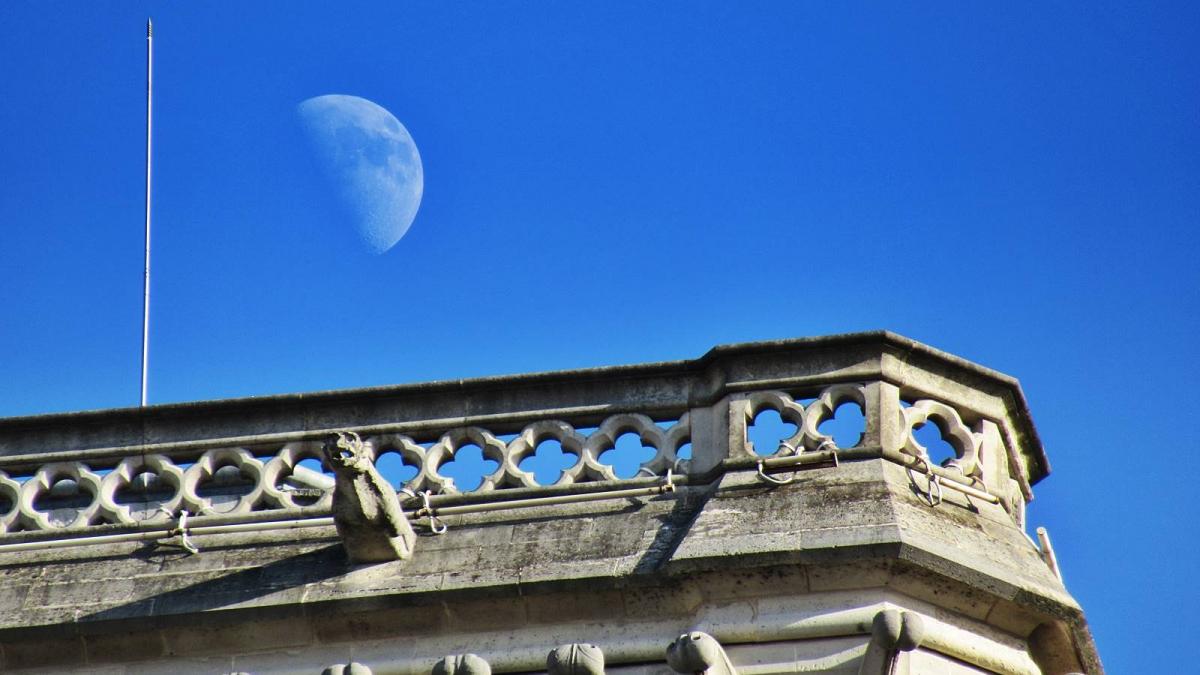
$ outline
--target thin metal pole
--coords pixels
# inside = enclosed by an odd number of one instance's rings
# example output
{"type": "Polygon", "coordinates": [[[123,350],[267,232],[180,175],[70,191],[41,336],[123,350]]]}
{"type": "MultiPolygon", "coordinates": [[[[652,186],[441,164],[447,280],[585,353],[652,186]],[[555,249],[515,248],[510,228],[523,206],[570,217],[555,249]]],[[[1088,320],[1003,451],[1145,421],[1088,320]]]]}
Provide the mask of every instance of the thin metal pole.
{"type": "Polygon", "coordinates": [[[1045,562],[1050,569],[1061,583],[1063,580],[1062,575],[1058,565],[1056,556],[1049,537],[1046,527],[1039,527],[1035,530],[1039,540],[1042,556],[1045,562]]]}
{"type": "Polygon", "coordinates": [[[141,371],[140,405],[144,408],[147,404],[148,345],[149,334],[151,249],[151,185],[152,95],[153,51],[152,23],[148,18],[147,25],[147,74],[146,109],[145,226],[143,325],[141,371]]]}

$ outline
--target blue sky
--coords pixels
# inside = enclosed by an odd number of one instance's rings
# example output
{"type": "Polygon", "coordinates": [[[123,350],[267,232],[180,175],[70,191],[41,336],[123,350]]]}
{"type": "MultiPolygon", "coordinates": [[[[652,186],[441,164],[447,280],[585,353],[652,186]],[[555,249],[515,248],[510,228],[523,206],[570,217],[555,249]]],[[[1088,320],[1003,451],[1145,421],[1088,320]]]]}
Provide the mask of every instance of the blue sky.
{"type": "Polygon", "coordinates": [[[145,17],[156,18],[155,250],[150,401],[167,402],[694,357],[718,343],[887,328],[1020,377],[1056,472],[1037,488],[1030,523],[1050,527],[1069,588],[1084,605],[1110,672],[1170,671],[1185,640],[1191,596],[1176,585],[1200,566],[1199,519],[1189,467],[1200,445],[1186,425],[1200,417],[1195,350],[1200,332],[1200,8],[1193,4],[947,3],[862,8],[810,3],[357,3],[335,10],[318,3],[8,2],[0,5],[0,148],[0,416],[136,405],[140,346],[145,17]],[[411,230],[390,252],[375,257],[357,241],[303,138],[295,107],[303,99],[332,92],[366,97],[390,110],[415,138],[425,169],[425,196],[411,230]]]}

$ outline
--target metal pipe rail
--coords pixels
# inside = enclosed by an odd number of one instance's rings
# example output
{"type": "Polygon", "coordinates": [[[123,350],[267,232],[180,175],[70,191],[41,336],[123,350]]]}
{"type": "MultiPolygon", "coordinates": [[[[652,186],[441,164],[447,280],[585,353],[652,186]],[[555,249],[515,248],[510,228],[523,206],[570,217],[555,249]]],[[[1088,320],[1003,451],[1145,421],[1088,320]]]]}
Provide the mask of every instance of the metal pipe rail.
{"type": "MultiPolygon", "coordinates": [[[[432,530],[441,517],[615,499],[655,496],[671,492],[682,486],[710,484],[726,473],[754,470],[769,475],[837,466],[840,461],[857,461],[881,458],[914,469],[920,467],[930,476],[936,476],[940,486],[995,504],[1000,501],[996,495],[973,487],[967,479],[941,467],[929,465],[919,458],[877,448],[856,448],[838,451],[829,450],[766,458],[748,457],[728,460],[705,474],[639,478],[616,482],[608,481],[536,488],[518,488],[491,492],[416,496],[403,501],[410,520],[429,519],[432,530]]],[[[278,519],[289,511],[269,511],[234,515],[194,516],[189,527],[167,526],[160,522],[145,522],[132,525],[101,526],[78,530],[17,533],[5,538],[22,540],[0,544],[0,553],[167,539],[181,534],[194,535],[221,534],[332,526],[334,522],[327,509],[290,509],[293,518],[278,519]]]]}
{"type": "MultiPolygon", "coordinates": [[[[211,521],[223,519],[209,517],[203,524],[185,527],[163,527],[160,522],[132,532],[89,536],[88,531],[75,531],[72,538],[46,539],[0,545],[0,553],[33,550],[52,549],[79,546],[166,539],[179,535],[199,535],[270,531],[274,530],[334,526],[334,519],[328,516],[254,522],[232,522],[215,524],[211,521]]],[[[424,507],[406,514],[410,520],[430,519],[431,529],[437,531],[434,523],[444,516],[448,516],[604,500],[652,496],[673,492],[676,487],[687,482],[685,477],[670,477],[653,486],[600,491],[582,491],[571,494],[472,503],[433,509],[424,507]]]]}

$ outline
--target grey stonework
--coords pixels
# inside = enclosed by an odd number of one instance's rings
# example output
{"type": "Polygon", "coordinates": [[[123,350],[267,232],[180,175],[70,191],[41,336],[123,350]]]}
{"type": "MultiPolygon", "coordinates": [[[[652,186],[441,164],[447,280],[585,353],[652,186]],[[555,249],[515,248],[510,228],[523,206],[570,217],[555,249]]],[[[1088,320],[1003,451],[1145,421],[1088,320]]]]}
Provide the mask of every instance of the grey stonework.
{"type": "Polygon", "coordinates": [[[709,634],[699,631],[691,631],[678,636],[666,649],[666,661],[674,672],[686,674],[702,673],[706,675],[736,675],[737,672],[720,643],[709,634]]]}
{"type": "Polygon", "coordinates": [[[444,657],[435,664],[432,670],[432,675],[491,675],[491,669],[487,661],[475,654],[467,654],[451,655],[444,657]]]}
{"type": "Polygon", "coordinates": [[[328,667],[323,670],[321,675],[373,675],[371,669],[364,665],[356,662],[352,662],[347,664],[340,664],[328,667]]]}
{"type": "Polygon", "coordinates": [[[0,420],[0,665],[7,672],[191,673],[317,673],[333,662],[383,675],[435,671],[666,673],[685,662],[665,656],[680,635],[707,635],[725,658],[706,667],[757,672],[864,672],[891,665],[917,673],[1103,673],[1084,615],[1025,531],[1024,506],[1049,468],[1017,381],[888,332],[719,347],[692,361],[359,390],[0,420]],[[362,443],[348,454],[371,462],[392,451],[419,470],[409,487],[417,495],[377,509],[393,516],[351,524],[334,497],[351,474],[306,471],[300,461],[321,458],[324,441],[336,430],[354,431],[362,443]],[[478,445],[499,467],[472,492],[462,492],[437,469],[465,444],[478,445]],[[577,458],[554,485],[541,485],[519,466],[547,438],[577,458]],[[627,432],[655,451],[634,479],[619,480],[600,458],[627,432]],[[843,402],[862,407],[866,427],[857,445],[842,448],[821,433],[822,422],[843,402]],[[755,448],[746,433],[758,414],[770,408],[797,427],[778,447],[755,448]],[[911,432],[926,422],[940,425],[956,456],[944,466],[933,461],[911,432]],[[347,532],[369,521],[362,547],[347,532]],[[192,554],[176,545],[184,533],[200,552],[192,554]]]}
{"type": "Polygon", "coordinates": [[[603,651],[597,645],[589,644],[573,643],[558,647],[548,654],[546,666],[549,675],[605,675],[605,661],[603,651]]]}
{"type": "Polygon", "coordinates": [[[917,649],[925,638],[924,622],[919,614],[912,612],[904,612],[893,609],[887,609],[879,612],[874,618],[872,624],[871,638],[858,675],[908,675],[911,671],[904,655],[917,649]]]}
{"type": "Polygon", "coordinates": [[[336,475],[332,504],[334,523],[351,563],[372,563],[409,559],[412,555],[416,536],[399,502],[396,491],[378,472],[370,455],[366,453],[360,438],[354,432],[340,432],[326,443],[324,450],[327,464],[332,467],[336,475]]]}

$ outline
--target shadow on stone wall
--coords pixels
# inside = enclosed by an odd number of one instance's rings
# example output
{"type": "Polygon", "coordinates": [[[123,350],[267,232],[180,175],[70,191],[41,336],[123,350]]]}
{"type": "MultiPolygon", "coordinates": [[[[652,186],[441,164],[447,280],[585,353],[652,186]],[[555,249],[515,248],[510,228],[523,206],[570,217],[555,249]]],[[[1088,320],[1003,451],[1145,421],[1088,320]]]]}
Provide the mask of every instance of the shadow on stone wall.
{"type": "MultiPolygon", "coordinates": [[[[222,609],[246,609],[255,607],[257,599],[276,594],[287,594],[289,604],[301,602],[305,586],[344,574],[351,569],[340,543],[257,566],[226,572],[210,568],[197,570],[190,584],[187,573],[159,574],[145,578],[145,583],[161,586],[162,590],[129,603],[79,617],[79,622],[161,617],[222,609]]],[[[161,553],[150,551],[143,555],[158,557],[161,553]]],[[[219,552],[211,549],[208,555],[219,552]]]]}

